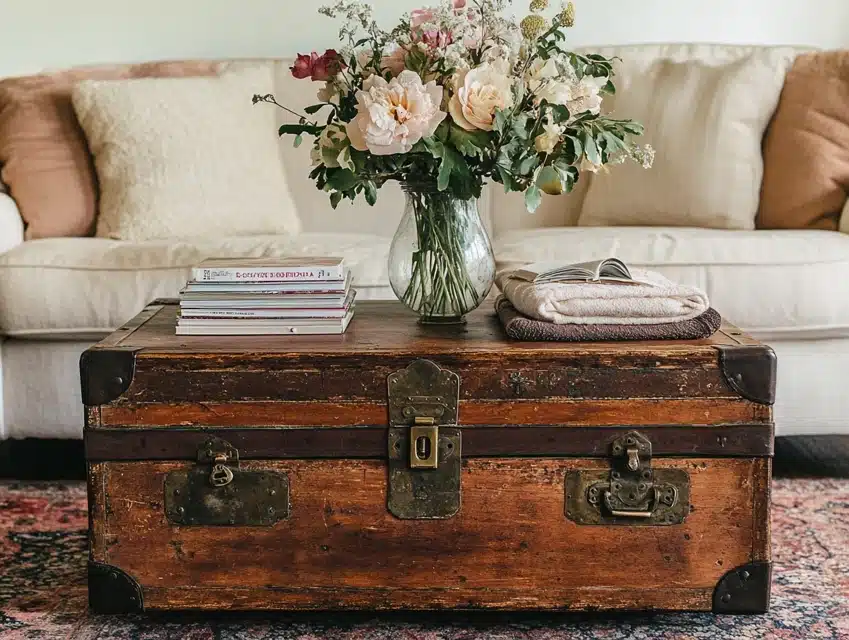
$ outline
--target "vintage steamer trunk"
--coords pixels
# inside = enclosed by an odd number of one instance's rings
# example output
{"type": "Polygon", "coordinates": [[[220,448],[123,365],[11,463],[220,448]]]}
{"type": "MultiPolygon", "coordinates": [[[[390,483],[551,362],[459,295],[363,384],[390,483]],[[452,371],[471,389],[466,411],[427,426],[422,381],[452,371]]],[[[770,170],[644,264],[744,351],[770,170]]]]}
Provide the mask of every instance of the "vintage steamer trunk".
{"type": "Polygon", "coordinates": [[[769,498],[776,363],[773,352],[728,325],[709,341],[597,344],[512,343],[505,340],[496,319],[487,312],[474,313],[465,328],[422,328],[395,303],[362,303],[347,335],[219,338],[174,336],[176,305],[161,300],[81,357],[91,517],[89,582],[91,607],[100,612],[182,609],[415,609],[667,610],[757,613],[768,609],[770,585],[769,498]]]}

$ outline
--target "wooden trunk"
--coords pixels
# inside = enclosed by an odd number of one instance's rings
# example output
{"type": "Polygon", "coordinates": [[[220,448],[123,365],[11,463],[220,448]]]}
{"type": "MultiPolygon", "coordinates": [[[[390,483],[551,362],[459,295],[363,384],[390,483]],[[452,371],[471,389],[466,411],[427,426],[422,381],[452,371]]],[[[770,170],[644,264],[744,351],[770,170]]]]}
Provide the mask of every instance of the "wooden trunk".
{"type": "Polygon", "coordinates": [[[396,303],[363,303],[345,336],[178,337],[174,333],[176,304],[160,300],[82,356],[81,370],[89,470],[91,606],[101,612],[183,609],[407,609],[666,610],[758,613],[768,608],[770,580],[769,497],[776,365],[773,352],[727,325],[710,340],[685,342],[562,344],[508,342],[491,313],[475,312],[464,327],[422,327],[396,303]]]}

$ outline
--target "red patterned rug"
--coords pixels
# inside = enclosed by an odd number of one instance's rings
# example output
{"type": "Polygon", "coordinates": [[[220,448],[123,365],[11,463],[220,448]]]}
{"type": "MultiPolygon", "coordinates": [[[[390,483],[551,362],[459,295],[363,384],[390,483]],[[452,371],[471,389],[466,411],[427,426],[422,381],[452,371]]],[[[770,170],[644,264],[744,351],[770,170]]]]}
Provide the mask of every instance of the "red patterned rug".
{"type": "Polygon", "coordinates": [[[547,640],[603,638],[609,640],[700,639],[849,639],[849,480],[776,480],[774,491],[773,536],[775,563],[772,610],[768,615],[751,617],[671,614],[603,616],[532,616],[484,615],[433,619],[428,616],[321,615],[273,616],[92,616],[87,611],[85,579],[87,512],[84,485],[0,483],[0,640],[67,638],[77,640],[137,639],[246,640],[250,639],[307,640],[328,637],[338,640],[459,640],[508,639],[547,640]]]}

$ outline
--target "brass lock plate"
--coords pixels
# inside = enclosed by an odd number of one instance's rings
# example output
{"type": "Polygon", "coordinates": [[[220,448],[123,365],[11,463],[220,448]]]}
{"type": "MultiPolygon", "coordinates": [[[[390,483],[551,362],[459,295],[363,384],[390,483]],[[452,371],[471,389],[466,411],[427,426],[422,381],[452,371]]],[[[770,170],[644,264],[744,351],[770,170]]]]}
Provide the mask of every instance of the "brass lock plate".
{"type": "Polygon", "coordinates": [[[460,508],[461,438],[460,428],[438,427],[438,451],[436,455],[439,464],[434,468],[411,468],[410,463],[411,448],[414,442],[411,438],[411,428],[401,428],[389,429],[389,479],[387,503],[389,512],[401,519],[447,519],[457,514],[460,508]]]}
{"type": "Polygon", "coordinates": [[[690,510],[689,475],[684,469],[652,469],[652,445],[648,438],[637,432],[633,431],[615,439],[610,445],[611,465],[610,470],[568,471],[565,480],[565,515],[578,524],[591,525],[663,526],[679,524],[684,521],[690,510]]]}
{"type": "Polygon", "coordinates": [[[213,486],[209,481],[210,473],[207,468],[194,468],[189,470],[171,472],[166,476],[164,491],[166,515],[170,523],[185,526],[271,526],[289,517],[289,482],[286,474],[267,471],[249,471],[233,469],[233,479],[226,486],[213,486]]]}
{"type": "Polygon", "coordinates": [[[287,474],[269,471],[248,471],[240,469],[239,451],[229,443],[220,438],[210,437],[197,450],[198,467],[183,471],[175,471],[167,474],[164,485],[164,497],[166,517],[173,524],[188,526],[271,526],[289,516],[289,483],[287,474]]]}
{"type": "Polygon", "coordinates": [[[457,427],[460,379],[457,374],[441,368],[432,361],[422,359],[412,362],[407,368],[389,375],[387,381],[389,422],[387,509],[399,519],[447,519],[457,514],[460,508],[461,458],[461,430],[457,427]]]}
{"type": "Polygon", "coordinates": [[[656,505],[652,500],[648,517],[620,516],[613,515],[604,501],[604,495],[610,488],[610,470],[568,471],[565,478],[565,516],[580,525],[664,526],[682,524],[689,513],[690,500],[689,495],[689,475],[685,470],[671,469],[656,469],[653,471],[655,484],[659,491],[660,500],[656,505]],[[664,503],[674,490],[675,496],[672,506],[664,503]],[[590,502],[593,489],[599,498],[597,503],[590,502]]]}

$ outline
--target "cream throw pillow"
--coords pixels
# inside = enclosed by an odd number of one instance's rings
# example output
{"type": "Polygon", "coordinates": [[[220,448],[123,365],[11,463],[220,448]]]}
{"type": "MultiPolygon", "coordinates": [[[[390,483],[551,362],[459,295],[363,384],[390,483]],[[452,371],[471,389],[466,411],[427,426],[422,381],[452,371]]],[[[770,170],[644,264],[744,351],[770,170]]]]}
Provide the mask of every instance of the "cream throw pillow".
{"type": "Polygon", "coordinates": [[[658,51],[618,52],[624,61],[617,64],[617,96],[605,102],[614,117],[631,118],[644,124],[647,130],[642,142],[654,146],[657,152],[654,168],[646,170],[634,163],[611,167],[609,172],[594,176],[578,224],[582,226],[682,226],[727,229],[754,229],[764,168],[761,149],[764,132],[777,105],[786,74],[795,54],[787,48],[740,49],[735,58],[726,50],[680,46],[658,51]]]}
{"type": "Polygon", "coordinates": [[[254,66],[211,78],[149,79],[83,82],[74,89],[72,100],[94,159],[101,191],[96,236],[133,241],[172,238],[298,233],[301,225],[286,181],[278,146],[274,108],[252,105],[253,94],[273,93],[273,74],[269,66],[254,66]]]}

